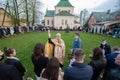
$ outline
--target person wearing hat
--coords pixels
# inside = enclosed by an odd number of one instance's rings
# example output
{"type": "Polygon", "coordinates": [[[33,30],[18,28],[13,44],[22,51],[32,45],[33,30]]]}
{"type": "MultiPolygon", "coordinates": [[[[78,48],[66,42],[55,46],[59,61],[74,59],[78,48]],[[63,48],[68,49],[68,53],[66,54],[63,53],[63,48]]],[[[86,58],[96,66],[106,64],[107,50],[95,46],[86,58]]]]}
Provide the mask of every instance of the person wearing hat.
{"type": "Polygon", "coordinates": [[[65,44],[63,40],[61,38],[61,34],[59,33],[56,34],[56,38],[55,39],[51,39],[51,35],[49,30],[48,33],[48,38],[49,36],[48,41],[45,47],[45,53],[48,57],[50,60],[52,57],[56,57],[59,61],[60,63],[60,67],[63,67],[64,60],[65,54],[65,44]]]}
{"type": "Polygon", "coordinates": [[[14,66],[6,64],[1,62],[3,60],[4,56],[3,52],[0,50],[0,80],[20,80],[20,78],[21,80],[20,75],[18,71],[14,66]]]}

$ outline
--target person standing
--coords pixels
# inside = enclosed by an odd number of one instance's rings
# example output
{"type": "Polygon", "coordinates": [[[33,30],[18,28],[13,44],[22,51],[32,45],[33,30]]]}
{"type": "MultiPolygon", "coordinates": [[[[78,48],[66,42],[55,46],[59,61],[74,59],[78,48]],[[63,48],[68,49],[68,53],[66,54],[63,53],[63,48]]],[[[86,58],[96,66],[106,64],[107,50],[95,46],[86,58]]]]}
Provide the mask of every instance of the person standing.
{"type": "Polygon", "coordinates": [[[75,35],[74,39],[75,37],[74,42],[72,49],[72,54],[74,54],[75,49],[79,48],[82,49],[82,42],[79,36],[79,33],[75,33],[75,35]]]}
{"type": "Polygon", "coordinates": [[[0,50],[0,80],[21,80],[21,78],[18,70],[17,70],[15,66],[6,64],[1,62],[3,60],[4,56],[3,52],[0,50]]]}
{"type": "Polygon", "coordinates": [[[111,71],[107,74],[105,79],[103,80],[120,80],[120,54],[116,57],[115,62],[118,66],[117,68],[110,70],[111,71]]]}
{"type": "Polygon", "coordinates": [[[59,60],[60,64],[60,67],[63,67],[64,60],[65,54],[65,44],[63,40],[61,38],[61,34],[59,33],[56,34],[56,38],[55,39],[51,39],[51,35],[49,31],[48,34],[48,38],[49,36],[48,41],[48,43],[46,45],[45,52],[46,50],[45,54],[46,52],[46,56],[47,54],[49,59],[53,57],[55,57],[59,60]],[[49,45],[52,45],[52,47],[49,47],[49,45]],[[47,49],[52,49],[50,50],[47,49]]]}
{"type": "Polygon", "coordinates": [[[41,80],[63,80],[63,73],[60,67],[59,66],[59,60],[56,58],[54,57],[50,59],[46,68],[42,70],[41,76],[41,80]]]}
{"type": "Polygon", "coordinates": [[[111,54],[107,54],[106,57],[107,62],[104,73],[103,78],[103,80],[107,80],[105,79],[107,74],[112,70],[119,67],[115,62],[115,60],[120,53],[120,49],[117,47],[113,47],[112,49],[112,53],[111,54]]]}
{"type": "Polygon", "coordinates": [[[104,69],[106,65],[106,60],[103,55],[102,50],[101,48],[98,47],[96,48],[93,49],[93,54],[94,55],[90,56],[91,60],[89,64],[93,69],[93,75],[91,80],[99,80],[100,79],[100,75],[104,69]]]}
{"type": "Polygon", "coordinates": [[[41,43],[37,43],[34,48],[34,50],[31,58],[32,60],[32,62],[34,66],[34,71],[36,75],[36,80],[41,80],[40,77],[40,76],[42,69],[47,67],[48,59],[45,55],[44,52],[45,46],[41,43]]]}
{"type": "Polygon", "coordinates": [[[104,38],[101,43],[100,47],[102,50],[103,51],[103,55],[106,56],[106,55],[111,53],[111,49],[110,45],[108,45],[106,40],[104,38]]]}
{"type": "MultiPolygon", "coordinates": [[[[82,49],[82,42],[79,36],[79,33],[75,33],[75,35],[74,39],[75,37],[74,42],[72,49],[71,50],[72,54],[71,55],[73,56],[75,51],[77,48],[82,49]]],[[[73,57],[71,60],[70,58],[70,62],[69,66],[73,65],[72,64],[75,60],[73,57]]]]}
{"type": "Polygon", "coordinates": [[[84,51],[83,50],[79,48],[80,49],[76,49],[74,53],[74,57],[75,61],[72,65],[72,66],[65,69],[64,76],[64,80],[91,80],[93,74],[93,70],[92,67],[84,63],[85,55],[84,51]]]}
{"type": "Polygon", "coordinates": [[[20,74],[21,78],[20,80],[24,80],[24,75],[26,70],[25,69],[18,58],[14,56],[16,56],[16,50],[12,48],[7,48],[5,52],[6,52],[7,59],[5,61],[6,64],[12,65],[16,67],[20,74]]]}

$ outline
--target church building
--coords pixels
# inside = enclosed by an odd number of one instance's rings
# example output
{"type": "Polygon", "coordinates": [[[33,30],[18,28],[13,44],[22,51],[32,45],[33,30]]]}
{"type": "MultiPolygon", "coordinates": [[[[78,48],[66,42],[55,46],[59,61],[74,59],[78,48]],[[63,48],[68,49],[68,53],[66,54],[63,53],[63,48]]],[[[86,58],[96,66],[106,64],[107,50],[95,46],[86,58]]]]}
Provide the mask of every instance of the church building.
{"type": "Polygon", "coordinates": [[[65,29],[67,26],[72,29],[74,28],[78,28],[80,25],[80,17],[74,15],[74,6],[68,1],[70,0],[60,0],[58,4],[55,6],[55,10],[47,10],[45,16],[45,26],[48,27],[53,27],[57,29],[65,29]]]}

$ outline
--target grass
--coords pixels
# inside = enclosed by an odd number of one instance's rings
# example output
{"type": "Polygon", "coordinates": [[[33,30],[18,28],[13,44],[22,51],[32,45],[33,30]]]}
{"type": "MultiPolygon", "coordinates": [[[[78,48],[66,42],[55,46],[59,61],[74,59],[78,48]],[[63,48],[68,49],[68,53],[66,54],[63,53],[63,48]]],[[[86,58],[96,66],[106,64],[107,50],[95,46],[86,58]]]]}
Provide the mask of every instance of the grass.
{"type": "MultiPolygon", "coordinates": [[[[47,41],[47,32],[32,32],[28,33],[22,34],[11,36],[8,38],[4,39],[0,39],[0,49],[4,50],[3,49],[4,45],[5,46],[13,48],[15,48],[17,52],[17,56],[21,61],[24,66],[27,70],[26,75],[25,73],[25,78],[30,77],[34,78],[34,80],[35,80],[35,75],[33,71],[33,65],[31,60],[31,56],[33,49],[34,45],[37,43],[42,42],[44,45],[47,41]]],[[[112,46],[116,46],[120,47],[120,39],[116,38],[114,38],[102,35],[90,34],[85,33],[81,33],[80,37],[81,37],[83,45],[83,49],[85,50],[86,56],[85,61],[87,64],[90,60],[88,56],[88,55],[92,53],[92,49],[99,46],[101,42],[101,41],[103,38],[107,40],[108,44],[110,44],[112,46]]],[[[61,32],[60,33],[62,34],[62,38],[65,42],[66,46],[66,55],[68,54],[73,44],[74,36],[74,32],[67,33],[61,32]]],[[[65,59],[64,68],[68,66],[69,62],[66,57],[65,59]]],[[[55,34],[58,32],[52,32],[52,37],[55,37],[55,34]]]]}

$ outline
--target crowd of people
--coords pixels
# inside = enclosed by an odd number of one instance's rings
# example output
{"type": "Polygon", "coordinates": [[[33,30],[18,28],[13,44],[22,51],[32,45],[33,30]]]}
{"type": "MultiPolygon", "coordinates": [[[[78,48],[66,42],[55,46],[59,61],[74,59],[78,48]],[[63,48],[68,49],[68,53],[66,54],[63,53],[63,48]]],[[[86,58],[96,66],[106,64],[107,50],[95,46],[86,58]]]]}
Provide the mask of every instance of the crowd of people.
{"type": "MultiPolygon", "coordinates": [[[[70,58],[70,63],[64,72],[62,69],[64,65],[65,53],[65,51],[66,47],[63,39],[61,39],[61,34],[59,33],[56,34],[56,38],[55,39],[51,39],[51,35],[49,30],[48,33],[48,40],[45,46],[41,43],[37,43],[34,48],[33,50],[33,54],[31,55],[31,59],[34,66],[34,71],[36,78],[36,80],[120,80],[120,48],[118,47],[112,47],[111,49],[110,45],[108,45],[106,40],[104,38],[100,44],[101,45],[93,49],[93,54],[90,54],[89,57],[91,59],[89,63],[88,64],[84,61],[86,57],[85,52],[83,49],[82,41],[79,36],[80,36],[79,33],[75,33],[74,41],[73,46],[71,50],[71,52],[68,56],[69,60],[70,58]],[[70,56],[71,54],[71,58],[70,56]]],[[[24,77],[26,70],[20,61],[16,56],[16,52],[14,48],[12,48],[4,47],[4,53],[0,50],[0,80],[24,80],[24,77]],[[4,55],[5,53],[6,57],[3,64],[2,60],[4,59],[4,55]]],[[[28,78],[28,80],[32,80],[32,78],[28,78]]]]}
{"type": "MultiPolygon", "coordinates": [[[[36,25],[38,26],[20,26],[10,27],[0,26],[0,39],[3,38],[10,37],[8,36],[16,34],[25,33],[31,31],[47,31],[48,29],[48,28],[40,25],[36,25]]],[[[54,30],[55,29],[51,28],[50,29],[54,30]]]]}

